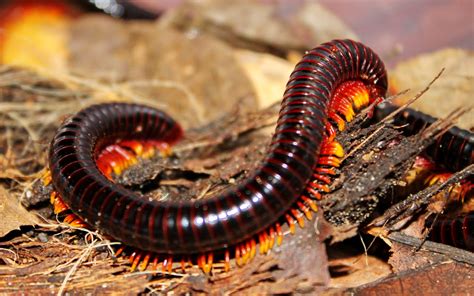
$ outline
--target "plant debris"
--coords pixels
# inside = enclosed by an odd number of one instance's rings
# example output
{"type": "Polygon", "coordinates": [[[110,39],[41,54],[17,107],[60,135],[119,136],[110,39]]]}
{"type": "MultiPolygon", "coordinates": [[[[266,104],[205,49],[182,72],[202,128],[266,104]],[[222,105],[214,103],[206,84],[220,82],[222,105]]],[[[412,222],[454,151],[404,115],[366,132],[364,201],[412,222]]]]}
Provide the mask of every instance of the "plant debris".
{"type": "MultiPolygon", "coordinates": [[[[268,294],[421,293],[434,292],[459,293],[472,289],[474,259],[472,253],[426,240],[425,217],[433,212],[433,197],[449,185],[472,175],[472,165],[446,182],[422,189],[406,198],[396,199],[392,191],[403,186],[401,181],[419,153],[447,128],[461,112],[456,112],[418,135],[406,137],[387,120],[371,125],[364,111],[336,138],[345,146],[346,156],[330,192],[318,203],[321,210],[292,236],[285,225],[283,244],[272,249],[269,255],[258,255],[247,265],[223,273],[223,264],[217,263],[209,276],[195,266],[184,272],[176,263],[172,272],[156,271],[130,272],[127,258],[113,256],[118,243],[92,229],[71,228],[52,212],[49,197],[52,187],[44,186],[41,179],[46,168],[48,145],[57,127],[71,114],[91,104],[114,101],[139,102],[166,110],[186,128],[185,138],[173,148],[173,156],[142,160],[119,176],[114,176],[114,181],[149,198],[164,200],[207,198],[239,183],[255,170],[266,154],[279,110],[274,94],[281,92],[295,58],[314,45],[342,35],[354,36],[345,26],[317,4],[299,4],[285,15],[279,6],[272,7],[260,1],[244,1],[232,9],[220,1],[188,3],[170,12],[156,22],[124,22],[101,16],[84,16],[68,23],[68,43],[61,46],[68,54],[59,56],[61,67],[68,66],[69,72],[41,70],[35,72],[6,65],[0,67],[0,214],[5,222],[0,225],[0,294],[16,293],[19,289],[38,294],[90,293],[175,294],[268,294]],[[313,11],[321,18],[330,20],[312,27],[313,11]]],[[[463,84],[443,84],[432,87],[432,82],[414,98],[445,88],[463,89],[463,84]]],[[[431,76],[441,67],[436,63],[424,74],[431,76]]],[[[405,87],[397,75],[396,89],[405,87]]],[[[408,76],[414,66],[399,71],[408,76]]],[[[450,71],[442,77],[448,81],[454,75],[450,71]]],[[[410,87],[426,87],[424,82],[410,87]]]]}
{"type": "MultiPolygon", "coordinates": [[[[254,261],[229,273],[219,273],[217,268],[212,277],[206,277],[197,269],[186,274],[176,270],[171,274],[153,275],[149,272],[128,274],[125,258],[113,258],[108,240],[93,232],[59,227],[53,224],[36,228],[28,240],[16,236],[6,237],[4,243],[15,247],[6,249],[0,279],[14,286],[20,274],[27,277],[26,283],[50,283],[36,286],[37,292],[49,291],[52,282],[54,289],[76,289],[84,292],[119,291],[132,278],[138,291],[174,291],[178,293],[189,291],[212,293],[219,291],[254,293],[268,293],[273,290],[287,293],[294,291],[308,292],[323,291],[329,286],[328,262],[324,245],[324,239],[331,235],[334,242],[356,235],[359,224],[365,222],[375,211],[383,192],[388,190],[411,164],[413,157],[430,143],[428,135],[403,138],[398,131],[386,123],[360,128],[365,123],[362,116],[350,124],[347,130],[338,136],[342,143],[350,143],[348,151],[357,148],[357,153],[350,152],[341,171],[341,181],[335,183],[333,190],[321,203],[326,218],[336,224],[345,224],[347,228],[328,226],[320,212],[314,222],[314,228],[310,225],[298,230],[295,235],[285,235],[282,246],[274,248],[269,256],[258,255],[254,261]],[[398,139],[401,144],[387,148],[388,142],[398,139]],[[90,284],[81,284],[81,278],[89,278],[90,284]],[[111,265],[114,271],[109,274],[111,265]],[[100,283],[103,290],[97,288],[100,283]]],[[[142,161],[119,176],[116,181],[149,197],[163,199],[207,197],[239,182],[252,172],[264,157],[270,136],[266,128],[273,125],[278,113],[278,105],[273,105],[266,109],[249,113],[237,108],[230,114],[201,127],[190,130],[185,139],[175,147],[175,155],[169,158],[156,158],[142,161]]],[[[50,212],[41,212],[41,208],[48,208],[48,193],[51,188],[44,187],[36,174],[32,177],[23,177],[35,183],[28,189],[24,204],[45,214],[45,218],[54,219],[50,212]]],[[[12,84],[5,88],[26,92],[30,91],[12,84]]],[[[10,182],[10,193],[15,195],[20,191],[10,182]]],[[[29,221],[21,225],[42,225],[37,221],[29,221]]],[[[45,151],[48,145],[40,145],[40,150],[45,151]]],[[[65,88],[59,87],[62,93],[69,94],[65,88]]],[[[9,70],[9,76],[16,70],[9,70]]]]}

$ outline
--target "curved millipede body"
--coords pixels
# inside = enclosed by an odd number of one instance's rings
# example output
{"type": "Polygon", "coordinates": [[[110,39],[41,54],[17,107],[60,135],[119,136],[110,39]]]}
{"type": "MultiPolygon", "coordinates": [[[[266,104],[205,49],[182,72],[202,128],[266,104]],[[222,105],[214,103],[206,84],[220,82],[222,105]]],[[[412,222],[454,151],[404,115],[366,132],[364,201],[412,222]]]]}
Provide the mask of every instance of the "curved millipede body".
{"type": "Polygon", "coordinates": [[[59,129],[50,146],[50,167],[53,184],[71,210],[90,224],[128,245],[144,250],[170,254],[193,254],[226,248],[250,238],[274,223],[289,211],[303,192],[312,175],[318,160],[318,155],[328,122],[328,106],[336,89],[341,83],[352,80],[362,81],[376,96],[383,96],[387,87],[387,79],[383,63],[373,51],[360,43],[348,40],[334,40],[307,52],[290,76],[282,102],[276,129],[266,157],[259,168],[248,178],[240,184],[221,194],[204,200],[186,201],[151,201],[112,182],[99,171],[95,163],[97,153],[107,145],[121,139],[153,140],[173,143],[181,137],[182,131],[178,124],[163,112],[151,108],[133,104],[106,104],[89,107],[66,121],[59,129]]]}
{"type": "MultiPolygon", "coordinates": [[[[474,133],[457,127],[452,127],[435,140],[437,141],[429,146],[425,151],[426,155],[437,165],[439,165],[452,172],[458,171],[474,163],[474,133]]],[[[474,212],[460,214],[458,217],[449,217],[442,214],[438,220],[430,219],[426,222],[426,226],[432,229],[428,236],[430,240],[469,250],[474,252],[474,212]]],[[[419,111],[414,110],[410,108],[405,109],[394,117],[394,125],[403,126],[403,130],[406,135],[414,135],[428,126],[434,123],[437,119],[419,111]]],[[[472,178],[468,178],[456,188],[452,187],[454,194],[449,198],[454,198],[463,200],[473,190],[472,178]]],[[[396,110],[399,107],[386,103],[376,106],[375,115],[376,119],[379,120],[396,110]]],[[[430,183],[446,181],[444,180],[453,173],[443,172],[429,176],[430,183]]]]}
{"type": "MultiPolygon", "coordinates": [[[[435,163],[440,165],[451,171],[458,171],[471,164],[474,163],[474,133],[457,127],[453,127],[437,138],[435,143],[429,146],[426,150],[426,155],[432,159],[435,163]]],[[[406,108],[394,117],[394,125],[403,126],[404,133],[408,135],[413,135],[435,122],[437,118],[431,116],[416,110],[410,108],[406,108]]],[[[380,119],[395,111],[399,107],[386,103],[376,105],[375,115],[376,119],[380,119]]]]}
{"type": "Polygon", "coordinates": [[[474,252],[474,212],[469,212],[454,218],[441,217],[433,224],[433,220],[427,221],[427,226],[433,228],[429,235],[430,240],[443,243],[474,252]]]}

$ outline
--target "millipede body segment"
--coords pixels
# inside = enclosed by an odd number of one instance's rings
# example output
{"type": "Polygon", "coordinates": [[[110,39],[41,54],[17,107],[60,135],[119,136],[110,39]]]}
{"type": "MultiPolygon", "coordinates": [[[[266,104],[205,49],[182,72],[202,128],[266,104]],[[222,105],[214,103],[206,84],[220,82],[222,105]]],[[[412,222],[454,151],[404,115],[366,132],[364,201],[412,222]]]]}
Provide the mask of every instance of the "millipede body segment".
{"type": "Polygon", "coordinates": [[[436,221],[430,219],[427,223],[428,226],[433,228],[429,234],[429,239],[433,241],[439,242],[474,252],[474,211],[472,211],[456,216],[458,217],[441,217],[436,221]]]}
{"type": "MultiPolygon", "coordinates": [[[[457,127],[452,127],[438,137],[434,143],[427,147],[424,153],[430,160],[421,156],[414,162],[417,169],[432,171],[426,179],[427,185],[432,185],[436,183],[445,182],[453,173],[462,169],[474,163],[474,133],[457,127]]],[[[455,217],[442,215],[437,219],[429,218],[426,222],[426,226],[430,229],[429,238],[430,240],[454,246],[472,251],[474,251],[474,211],[464,213],[460,213],[455,217]]],[[[400,126],[405,134],[409,136],[417,133],[435,122],[437,119],[427,114],[410,108],[406,108],[395,116],[393,121],[394,125],[400,126]]],[[[472,175],[464,180],[459,184],[452,185],[449,189],[447,195],[443,194],[443,198],[447,197],[454,202],[463,202],[468,198],[472,196],[474,192],[474,187],[472,175]]],[[[377,121],[396,110],[397,106],[385,103],[376,106],[375,115],[377,121]]]]}
{"type": "MultiPolygon", "coordinates": [[[[425,153],[429,157],[436,163],[451,171],[458,171],[471,164],[474,163],[474,133],[457,127],[452,127],[435,140],[436,141],[426,149],[425,153]]],[[[403,127],[403,130],[406,135],[414,135],[435,122],[437,119],[427,114],[410,108],[406,108],[394,117],[394,124],[403,127]]],[[[384,103],[376,106],[375,113],[375,117],[379,120],[396,110],[398,107],[391,104],[384,103]]]]}
{"type": "MultiPolygon", "coordinates": [[[[127,245],[147,251],[169,254],[199,254],[220,249],[225,249],[254,237],[274,224],[285,215],[290,216],[296,203],[311,203],[307,197],[300,199],[307,186],[316,191],[325,187],[311,181],[315,174],[315,167],[324,157],[318,158],[322,145],[325,152],[339,150],[338,145],[323,144],[334,123],[342,128],[337,114],[347,117],[353,105],[359,105],[350,100],[345,103],[350,110],[340,107],[344,100],[335,108],[331,108],[336,90],[344,83],[356,80],[358,91],[364,86],[371,100],[384,95],[387,87],[387,78],[383,63],[372,50],[360,43],[349,40],[336,40],[324,44],[306,53],[289,78],[283,98],[275,132],[268,150],[268,155],[256,171],[242,183],[216,196],[204,200],[186,201],[157,201],[147,199],[111,181],[105,168],[99,168],[96,161],[105,147],[121,141],[136,140],[154,144],[172,144],[179,140],[182,134],[180,126],[166,114],[158,110],[139,105],[119,103],[96,105],[85,109],[67,120],[59,129],[50,146],[50,168],[53,185],[68,207],[86,222],[127,245]]],[[[114,149],[113,153],[128,154],[125,150],[114,149]]],[[[325,157],[325,163],[331,163],[331,157],[325,157]]],[[[330,173],[329,169],[318,170],[330,173]]]]}

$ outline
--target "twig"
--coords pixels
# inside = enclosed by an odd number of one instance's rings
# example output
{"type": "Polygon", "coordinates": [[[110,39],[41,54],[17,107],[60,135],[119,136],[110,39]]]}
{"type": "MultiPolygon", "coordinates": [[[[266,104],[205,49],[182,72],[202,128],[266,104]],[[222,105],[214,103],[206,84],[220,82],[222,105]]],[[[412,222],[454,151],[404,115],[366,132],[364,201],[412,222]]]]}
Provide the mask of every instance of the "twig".
{"type": "Polygon", "coordinates": [[[88,248],[84,250],[82,254],[74,264],[67,274],[63,281],[57,294],[58,296],[62,295],[70,278],[75,272],[79,266],[85,259],[88,255],[89,256],[95,246],[94,246],[96,241],[93,241],[88,247],[88,248]]]}
{"type": "MultiPolygon", "coordinates": [[[[474,266],[474,253],[464,250],[452,247],[444,244],[428,241],[423,244],[423,249],[445,255],[454,261],[466,263],[470,264],[474,266]]],[[[406,245],[412,246],[418,248],[421,244],[423,240],[397,232],[396,232],[389,235],[388,238],[393,241],[406,245]]]]}
{"type": "Polygon", "coordinates": [[[380,217],[371,222],[368,226],[381,226],[388,221],[387,225],[391,227],[397,222],[417,212],[424,206],[428,204],[433,196],[447,187],[466,178],[474,173],[474,164],[472,164],[451,176],[446,182],[431,186],[419,192],[392,206],[380,217]]]}
{"type": "Polygon", "coordinates": [[[15,263],[18,259],[18,254],[12,250],[4,248],[0,248],[1,251],[4,251],[12,253],[15,257],[14,261],[15,263]]]}
{"type": "Polygon", "coordinates": [[[428,85],[414,97],[409,100],[404,104],[397,109],[382,120],[382,122],[387,122],[397,115],[399,113],[409,106],[429,90],[436,80],[438,80],[440,76],[441,76],[445,69],[446,68],[442,68],[440,72],[436,75],[428,85]]]}
{"type": "Polygon", "coordinates": [[[362,147],[366,144],[381,131],[384,127],[382,124],[380,127],[379,127],[374,131],[370,134],[360,143],[344,156],[343,159],[344,160],[350,157],[362,147]]]}

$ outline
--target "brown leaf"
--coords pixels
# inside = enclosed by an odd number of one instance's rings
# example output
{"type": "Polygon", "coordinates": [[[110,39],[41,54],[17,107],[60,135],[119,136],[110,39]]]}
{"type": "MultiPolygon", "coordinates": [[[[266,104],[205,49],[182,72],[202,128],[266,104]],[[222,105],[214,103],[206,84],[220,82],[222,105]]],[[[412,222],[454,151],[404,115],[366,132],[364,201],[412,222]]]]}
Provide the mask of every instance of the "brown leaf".
{"type": "Polygon", "coordinates": [[[470,265],[452,262],[430,265],[423,268],[401,272],[364,286],[346,291],[354,295],[438,295],[440,294],[445,295],[462,294],[474,290],[474,284],[473,280],[474,274],[474,268],[470,265]]]}
{"type": "Polygon", "coordinates": [[[197,127],[228,112],[238,104],[244,110],[253,110],[256,104],[255,95],[252,85],[234,57],[232,48],[223,42],[209,35],[200,34],[191,36],[170,28],[165,28],[150,22],[123,22],[102,16],[87,16],[79,19],[71,24],[70,65],[73,71],[85,77],[120,84],[114,87],[114,92],[101,88],[97,94],[100,100],[119,100],[128,99],[164,109],[179,120],[186,127],[197,127]]]}
{"type": "Polygon", "coordinates": [[[40,222],[38,218],[23,208],[19,201],[17,200],[8,193],[6,189],[0,186],[0,215],[2,222],[0,225],[0,238],[6,235],[10,232],[14,230],[18,230],[20,226],[32,225],[36,224],[40,222]]]}
{"type": "Polygon", "coordinates": [[[330,266],[333,271],[333,275],[336,272],[342,275],[336,277],[334,276],[331,278],[330,287],[335,288],[352,287],[356,287],[364,284],[369,283],[386,276],[392,273],[390,266],[385,262],[373,256],[363,254],[354,256],[338,258],[330,260],[330,266]]]}
{"type": "MultiPolygon", "coordinates": [[[[474,52],[472,51],[457,49],[444,49],[433,53],[423,54],[398,64],[396,68],[390,72],[390,83],[393,92],[400,91],[408,88],[415,92],[425,87],[426,83],[430,81],[435,73],[439,72],[443,68],[447,68],[440,78],[421,99],[416,101],[412,106],[439,118],[444,118],[454,109],[458,107],[474,107],[472,96],[474,92],[474,84],[472,80],[474,65],[474,52]]],[[[468,129],[474,126],[474,117],[471,112],[469,112],[459,119],[459,126],[468,129]]],[[[398,100],[397,103],[402,103],[411,97],[408,93],[407,96],[398,100]]]]}
{"type": "Polygon", "coordinates": [[[227,294],[236,293],[244,295],[255,294],[289,293],[296,292],[315,292],[324,290],[329,282],[329,275],[327,265],[327,255],[323,241],[326,236],[324,229],[318,229],[318,234],[310,222],[304,229],[297,228],[295,235],[285,235],[281,246],[273,248],[269,255],[258,254],[252,261],[240,268],[233,269],[229,272],[215,275],[209,278],[202,275],[189,277],[173,292],[189,292],[189,287],[194,291],[212,294],[227,294]]]}
{"type": "Polygon", "coordinates": [[[256,92],[258,101],[260,107],[266,107],[272,104],[280,102],[289,76],[295,66],[286,60],[267,53],[259,53],[247,50],[235,50],[235,54],[240,65],[242,66],[252,83],[256,92]]]}
{"type": "Polygon", "coordinates": [[[428,265],[433,262],[438,262],[445,258],[442,256],[431,252],[421,251],[415,252],[415,248],[394,242],[391,249],[392,254],[389,260],[390,265],[392,266],[395,272],[399,272],[407,270],[415,270],[428,265]]]}
{"type": "Polygon", "coordinates": [[[306,221],[308,224],[305,228],[296,230],[295,235],[287,236],[283,245],[279,248],[275,248],[275,253],[279,263],[278,264],[281,269],[273,272],[277,278],[283,279],[287,279],[293,276],[303,279],[314,289],[317,287],[324,288],[328,285],[329,281],[328,262],[325,245],[323,242],[328,236],[328,230],[323,222],[322,213],[318,212],[315,220],[310,222],[306,221]]]}
{"type": "Polygon", "coordinates": [[[231,5],[225,0],[215,0],[211,1],[191,1],[166,14],[161,22],[190,32],[203,31],[214,35],[238,47],[242,47],[258,51],[272,52],[283,56],[293,50],[303,52],[323,42],[337,38],[356,38],[354,33],[338,18],[319,4],[312,1],[284,1],[280,2],[256,0],[236,1],[231,5]]]}

